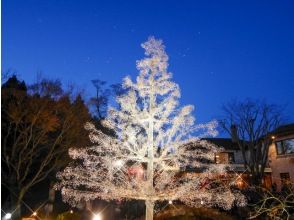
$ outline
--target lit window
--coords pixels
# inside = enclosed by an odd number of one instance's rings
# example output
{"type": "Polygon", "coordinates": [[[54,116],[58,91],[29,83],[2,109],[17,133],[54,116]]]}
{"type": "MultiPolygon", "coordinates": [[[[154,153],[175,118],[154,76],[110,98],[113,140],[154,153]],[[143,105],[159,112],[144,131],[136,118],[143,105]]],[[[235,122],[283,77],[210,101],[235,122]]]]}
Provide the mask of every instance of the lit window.
{"type": "Polygon", "coordinates": [[[278,155],[289,154],[294,154],[294,139],[288,139],[284,140],[278,141],[276,143],[276,150],[278,155]]]}
{"type": "Polygon", "coordinates": [[[235,162],[234,153],[232,152],[219,152],[221,153],[217,153],[215,156],[215,162],[218,164],[226,164],[233,163],[235,162]]]}

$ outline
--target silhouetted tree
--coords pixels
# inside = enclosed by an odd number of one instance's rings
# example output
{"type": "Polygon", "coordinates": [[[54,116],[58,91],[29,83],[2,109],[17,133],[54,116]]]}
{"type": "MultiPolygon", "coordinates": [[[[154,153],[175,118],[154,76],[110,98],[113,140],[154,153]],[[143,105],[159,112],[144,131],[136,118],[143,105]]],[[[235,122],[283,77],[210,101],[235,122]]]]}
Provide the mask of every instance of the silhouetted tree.
{"type": "Polygon", "coordinates": [[[104,87],[106,83],[107,82],[97,79],[91,81],[96,89],[96,96],[91,98],[89,103],[95,107],[95,111],[94,113],[97,118],[98,122],[99,121],[105,118],[108,101],[108,96],[109,98],[110,93],[109,89],[104,88],[104,87]]]}
{"type": "Polygon", "coordinates": [[[2,161],[2,183],[9,192],[10,196],[9,205],[12,210],[19,210],[13,213],[16,220],[20,215],[20,208],[21,202],[28,190],[45,179],[50,175],[55,176],[55,172],[67,164],[70,159],[66,156],[69,147],[76,146],[78,147],[87,145],[88,141],[85,134],[84,123],[91,120],[90,114],[81,97],[77,96],[73,102],[70,99],[70,94],[63,91],[60,81],[53,81],[45,79],[37,83],[27,87],[24,82],[20,82],[14,75],[4,83],[2,87],[2,94],[1,98],[3,103],[1,107],[2,115],[1,157],[2,161]]]}
{"type": "Polygon", "coordinates": [[[227,132],[238,145],[242,153],[245,168],[251,175],[252,184],[261,184],[262,179],[267,162],[269,146],[272,140],[270,138],[268,134],[280,125],[282,121],[282,108],[276,105],[270,104],[260,100],[255,100],[247,99],[243,101],[232,101],[222,106],[223,116],[219,121],[220,126],[227,132]]]}

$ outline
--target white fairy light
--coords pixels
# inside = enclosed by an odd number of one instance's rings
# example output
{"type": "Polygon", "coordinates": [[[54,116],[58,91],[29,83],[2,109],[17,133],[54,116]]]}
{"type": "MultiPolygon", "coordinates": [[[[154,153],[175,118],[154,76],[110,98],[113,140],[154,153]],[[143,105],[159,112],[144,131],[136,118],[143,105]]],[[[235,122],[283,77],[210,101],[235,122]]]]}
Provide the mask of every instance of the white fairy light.
{"type": "Polygon", "coordinates": [[[100,198],[106,200],[120,200],[125,199],[146,200],[146,219],[153,219],[154,206],[156,201],[167,201],[172,202],[171,197],[188,205],[197,207],[201,205],[200,198],[204,199],[207,206],[220,206],[225,209],[231,208],[234,204],[245,205],[245,199],[243,195],[237,192],[233,192],[221,182],[217,184],[209,185],[217,176],[226,172],[224,164],[214,164],[215,155],[221,150],[214,145],[200,139],[204,135],[216,135],[216,121],[195,125],[195,119],[192,114],[194,107],[190,105],[179,108],[179,101],[180,93],[179,86],[171,80],[172,75],[167,71],[168,63],[168,58],[161,41],[157,40],[152,37],[142,45],[147,57],[137,62],[139,73],[135,83],[127,76],[124,81],[123,86],[126,90],[125,94],[117,97],[118,107],[109,109],[107,118],[103,121],[103,125],[114,131],[115,135],[108,135],[97,129],[90,122],[84,126],[89,132],[90,140],[96,145],[91,147],[75,149],[70,149],[69,153],[71,158],[83,163],[72,163],[57,175],[59,182],[56,187],[61,190],[64,201],[76,206],[81,202],[100,198]],[[178,172],[185,171],[186,166],[199,170],[196,176],[194,172],[178,172]]]}
{"type": "Polygon", "coordinates": [[[124,164],[122,160],[117,160],[114,162],[114,166],[118,168],[121,168],[124,164]]]}

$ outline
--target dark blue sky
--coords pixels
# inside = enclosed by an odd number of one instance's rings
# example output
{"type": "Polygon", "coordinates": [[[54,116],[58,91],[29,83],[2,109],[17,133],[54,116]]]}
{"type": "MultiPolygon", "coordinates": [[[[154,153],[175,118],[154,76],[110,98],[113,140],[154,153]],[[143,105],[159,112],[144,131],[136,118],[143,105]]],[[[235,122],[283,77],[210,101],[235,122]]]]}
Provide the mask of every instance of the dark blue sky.
{"type": "Polygon", "coordinates": [[[207,0],[199,1],[133,1],[41,0],[2,0],[2,72],[11,69],[15,70],[21,78],[29,82],[35,80],[37,71],[41,71],[44,76],[51,78],[59,78],[65,82],[72,82],[86,88],[88,96],[95,91],[89,80],[99,78],[110,83],[121,82],[122,78],[128,74],[134,77],[137,73],[135,66],[135,61],[143,57],[143,51],[139,45],[151,35],[164,40],[170,59],[170,70],[174,75],[174,80],[180,85],[182,93],[181,104],[194,104],[196,108],[195,115],[199,122],[207,121],[219,115],[221,104],[226,102],[233,98],[263,98],[272,103],[287,105],[286,112],[293,122],[294,105],[293,101],[294,87],[294,1],[279,1],[211,1],[207,0]]]}

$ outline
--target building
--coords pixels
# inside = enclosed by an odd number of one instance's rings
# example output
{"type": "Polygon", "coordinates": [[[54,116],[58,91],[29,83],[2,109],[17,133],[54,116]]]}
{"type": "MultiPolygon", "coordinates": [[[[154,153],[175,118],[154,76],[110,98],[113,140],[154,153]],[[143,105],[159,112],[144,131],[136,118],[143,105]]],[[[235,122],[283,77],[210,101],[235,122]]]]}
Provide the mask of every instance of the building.
{"type": "MultiPolygon", "coordinates": [[[[277,186],[277,190],[280,191],[285,183],[294,182],[294,124],[290,124],[288,125],[280,126],[268,135],[272,140],[269,147],[268,164],[265,170],[263,181],[263,186],[270,189],[273,184],[277,186]]],[[[216,155],[215,162],[221,164],[229,164],[233,169],[233,173],[237,174],[238,179],[237,184],[241,189],[247,186],[249,182],[249,173],[245,170],[243,156],[242,158],[242,153],[237,143],[234,138],[206,138],[206,140],[218,146],[223,148],[223,151],[216,155]]]]}
{"type": "Polygon", "coordinates": [[[290,124],[279,127],[271,133],[272,142],[269,148],[269,153],[268,160],[272,171],[271,176],[272,174],[272,183],[277,185],[277,190],[280,191],[284,185],[290,182],[294,183],[294,124],[290,124]]]}
{"type": "MultiPolygon", "coordinates": [[[[204,139],[224,149],[221,152],[217,154],[215,158],[215,162],[218,164],[229,164],[231,168],[231,172],[230,170],[231,175],[235,175],[236,177],[236,184],[240,188],[246,188],[249,184],[249,174],[244,165],[244,161],[241,150],[240,149],[236,141],[234,141],[234,138],[208,138],[204,139]]],[[[265,174],[263,180],[263,185],[268,188],[270,188],[272,184],[271,177],[271,168],[266,166],[265,170],[265,174]]]]}

